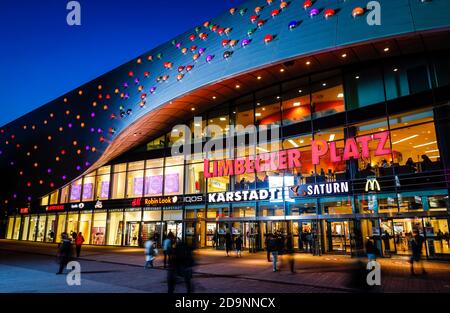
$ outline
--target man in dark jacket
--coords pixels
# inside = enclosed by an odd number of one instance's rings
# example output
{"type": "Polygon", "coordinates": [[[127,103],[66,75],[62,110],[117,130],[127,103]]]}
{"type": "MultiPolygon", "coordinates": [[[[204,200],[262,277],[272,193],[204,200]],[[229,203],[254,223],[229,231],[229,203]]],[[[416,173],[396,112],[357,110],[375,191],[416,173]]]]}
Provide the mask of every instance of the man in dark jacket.
{"type": "Polygon", "coordinates": [[[63,274],[64,267],[68,264],[72,255],[72,245],[71,241],[68,237],[67,233],[62,233],[61,237],[62,237],[61,243],[58,244],[58,249],[57,256],[59,264],[59,271],[55,274],[63,274]]]}
{"type": "Polygon", "coordinates": [[[175,289],[177,275],[183,277],[186,285],[186,292],[189,293],[192,291],[192,286],[191,282],[192,276],[192,269],[194,265],[194,261],[192,252],[191,248],[180,240],[178,240],[172,256],[169,260],[169,269],[167,273],[168,289],[168,293],[173,293],[175,289]]]}

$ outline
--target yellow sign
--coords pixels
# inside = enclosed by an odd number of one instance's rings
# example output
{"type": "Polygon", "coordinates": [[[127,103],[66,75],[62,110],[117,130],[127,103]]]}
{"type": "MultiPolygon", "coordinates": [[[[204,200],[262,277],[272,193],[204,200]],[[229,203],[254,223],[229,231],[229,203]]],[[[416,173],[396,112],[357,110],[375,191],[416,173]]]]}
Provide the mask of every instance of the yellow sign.
{"type": "Polygon", "coordinates": [[[381,189],[379,183],[375,177],[371,178],[367,178],[367,181],[365,186],[365,190],[366,192],[371,191],[380,191],[381,189]]]}

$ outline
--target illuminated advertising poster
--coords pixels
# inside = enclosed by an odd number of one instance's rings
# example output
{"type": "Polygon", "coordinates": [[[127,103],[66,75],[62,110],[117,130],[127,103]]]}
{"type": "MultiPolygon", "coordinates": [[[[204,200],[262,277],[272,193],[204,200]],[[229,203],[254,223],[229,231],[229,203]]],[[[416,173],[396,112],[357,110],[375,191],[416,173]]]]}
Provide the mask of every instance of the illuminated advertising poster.
{"type": "Polygon", "coordinates": [[[173,174],[169,174],[165,176],[165,192],[168,193],[178,193],[179,191],[179,174],[177,173],[173,174]]]}
{"type": "Polygon", "coordinates": [[[163,181],[163,177],[162,175],[158,175],[156,176],[150,176],[146,177],[145,186],[145,194],[148,195],[155,195],[162,194],[163,181]]]}

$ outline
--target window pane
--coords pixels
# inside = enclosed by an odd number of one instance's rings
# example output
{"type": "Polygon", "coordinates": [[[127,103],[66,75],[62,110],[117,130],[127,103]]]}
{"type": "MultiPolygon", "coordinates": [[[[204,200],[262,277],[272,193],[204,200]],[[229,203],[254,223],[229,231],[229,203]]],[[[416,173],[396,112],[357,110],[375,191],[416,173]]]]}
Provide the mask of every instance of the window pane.
{"type": "Polygon", "coordinates": [[[145,188],[144,195],[147,196],[160,196],[162,195],[163,185],[163,168],[153,168],[151,169],[147,169],[146,171],[145,184],[145,188]]]}
{"type": "Polygon", "coordinates": [[[267,125],[274,124],[281,125],[281,116],[280,107],[281,99],[280,88],[278,85],[273,87],[268,88],[255,94],[255,99],[256,103],[255,108],[255,121],[256,125],[267,125]]]}
{"type": "Polygon", "coordinates": [[[80,179],[72,183],[70,190],[71,188],[70,195],[70,202],[75,202],[80,201],[81,197],[81,195],[82,179],[80,179]]]}
{"type": "Polygon", "coordinates": [[[92,241],[91,243],[95,245],[104,245],[105,243],[106,222],[107,218],[107,213],[94,213],[92,228],[91,233],[92,231],[92,241]]]}
{"type": "Polygon", "coordinates": [[[84,178],[83,187],[83,201],[92,201],[94,196],[94,188],[95,176],[87,176],[84,178]]]}
{"type": "Polygon", "coordinates": [[[125,184],[126,172],[121,172],[119,173],[115,173],[114,172],[113,177],[112,196],[110,197],[113,199],[119,199],[124,198],[125,194],[125,184]]]}
{"type": "Polygon", "coordinates": [[[318,118],[342,112],[345,110],[344,101],[344,93],[340,71],[334,71],[334,72],[319,74],[311,77],[311,101],[312,101],[311,105],[313,113],[313,118],[318,118]]]}
{"type": "Polygon", "coordinates": [[[144,171],[142,170],[138,170],[136,171],[132,171],[128,172],[127,181],[127,198],[142,197],[143,192],[144,178],[144,171]]]}
{"type": "Polygon", "coordinates": [[[96,199],[105,200],[109,198],[110,179],[110,175],[108,173],[107,175],[103,175],[97,176],[96,189],[96,199]]]}
{"type": "Polygon", "coordinates": [[[122,236],[123,230],[123,212],[111,212],[109,214],[108,229],[109,227],[107,244],[110,245],[121,245],[122,236]]]}
{"type": "Polygon", "coordinates": [[[309,77],[305,77],[300,79],[299,79],[283,84],[282,108],[283,112],[283,125],[287,125],[299,122],[310,120],[311,116],[310,99],[309,77]]]}
{"type": "Polygon", "coordinates": [[[183,192],[184,170],[184,166],[172,166],[170,167],[166,167],[165,169],[164,180],[164,194],[167,195],[174,195],[179,194],[183,192]]]}
{"type": "Polygon", "coordinates": [[[347,104],[347,110],[354,109],[385,101],[384,90],[382,72],[378,66],[373,67],[367,67],[348,72],[345,76],[345,82],[346,90],[345,92],[347,104]]]}
{"type": "Polygon", "coordinates": [[[187,194],[204,193],[205,191],[204,167],[203,163],[198,163],[194,164],[186,165],[186,188],[185,193],[187,194]]]}

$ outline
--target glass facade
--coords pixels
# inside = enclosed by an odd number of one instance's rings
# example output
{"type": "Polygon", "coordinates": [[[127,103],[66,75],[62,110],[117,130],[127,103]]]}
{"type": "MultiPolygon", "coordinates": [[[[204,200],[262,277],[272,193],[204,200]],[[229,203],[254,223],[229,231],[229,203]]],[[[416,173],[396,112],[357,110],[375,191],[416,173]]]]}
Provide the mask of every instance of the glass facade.
{"type": "MultiPolygon", "coordinates": [[[[23,239],[52,242],[50,232],[82,232],[90,244],[139,246],[150,237],[159,240],[169,231],[197,247],[223,248],[225,232],[243,236],[244,246],[249,249],[265,248],[265,235],[275,231],[293,235],[297,251],[310,251],[312,247],[306,236],[314,237],[314,247],[323,252],[356,253],[362,246],[353,240],[355,233],[374,239],[384,255],[410,253],[407,243],[412,231],[419,230],[426,238],[427,257],[449,254],[448,233],[449,184],[444,171],[449,165],[448,125],[449,102],[434,102],[432,97],[415,97],[428,92],[435,86],[445,86],[450,80],[437,65],[445,63],[441,57],[427,59],[419,56],[385,60],[380,63],[316,73],[276,84],[229,101],[200,114],[202,118],[185,121],[197,143],[207,146],[211,134],[203,127],[215,125],[214,132],[228,136],[231,126],[280,125],[280,137],[266,145],[260,143],[253,145],[242,144],[232,149],[218,148],[212,152],[197,154],[190,158],[170,156],[170,147],[179,137],[180,130],[173,130],[166,135],[151,139],[144,149],[156,157],[138,160],[131,153],[129,161],[105,166],[42,198],[41,205],[103,201],[103,207],[87,211],[25,216],[21,219],[9,218],[7,237],[23,239]],[[207,178],[203,159],[223,161],[249,157],[255,159],[271,152],[287,153],[295,150],[300,153],[301,162],[288,168],[253,171],[207,178]],[[277,189],[282,190],[274,200],[211,203],[207,195],[214,193],[277,189]],[[293,197],[288,188],[298,185],[324,185],[348,181],[350,190],[347,194],[293,197]],[[143,198],[167,198],[180,200],[184,197],[204,196],[199,204],[183,200],[178,207],[160,206],[148,207],[138,201],[134,206],[131,201],[143,198]],[[128,201],[120,207],[107,205],[119,200],[128,201]]],[[[209,170],[213,171],[212,161],[209,170]]]]}

